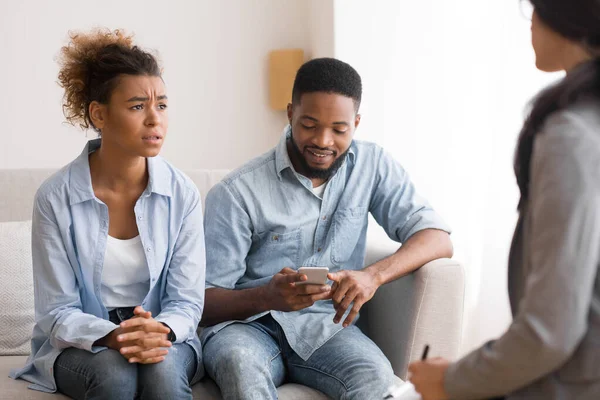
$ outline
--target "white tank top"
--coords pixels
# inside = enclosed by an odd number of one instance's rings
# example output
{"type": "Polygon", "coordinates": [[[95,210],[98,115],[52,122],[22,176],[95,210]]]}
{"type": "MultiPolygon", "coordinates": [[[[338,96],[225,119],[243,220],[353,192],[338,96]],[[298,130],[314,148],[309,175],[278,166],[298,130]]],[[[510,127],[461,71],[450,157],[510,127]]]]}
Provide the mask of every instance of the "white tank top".
{"type": "Polygon", "coordinates": [[[148,293],[150,276],[146,261],[143,247],[139,235],[131,239],[121,240],[108,236],[102,274],[101,294],[104,305],[108,310],[121,307],[128,307],[140,305],[148,293]]]}

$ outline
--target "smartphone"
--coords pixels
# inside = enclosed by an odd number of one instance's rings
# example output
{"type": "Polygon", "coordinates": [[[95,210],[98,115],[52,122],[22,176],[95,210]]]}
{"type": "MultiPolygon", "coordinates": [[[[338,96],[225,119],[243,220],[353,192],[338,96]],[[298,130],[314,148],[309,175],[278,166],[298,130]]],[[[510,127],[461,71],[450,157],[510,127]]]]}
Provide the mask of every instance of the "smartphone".
{"type": "Polygon", "coordinates": [[[329,271],[329,267],[301,267],[298,269],[298,273],[306,275],[308,279],[302,282],[298,282],[297,284],[308,284],[325,285],[327,281],[327,275],[329,271]]]}

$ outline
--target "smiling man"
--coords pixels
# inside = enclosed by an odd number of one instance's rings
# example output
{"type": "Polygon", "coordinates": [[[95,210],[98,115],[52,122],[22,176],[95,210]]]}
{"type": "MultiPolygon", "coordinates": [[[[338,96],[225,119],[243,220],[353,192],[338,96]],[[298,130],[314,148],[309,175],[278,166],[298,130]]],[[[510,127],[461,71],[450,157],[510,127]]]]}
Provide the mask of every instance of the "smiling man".
{"type": "Polygon", "coordinates": [[[323,58],[307,62],[298,70],[288,111],[289,122],[276,148],[233,172],[209,192],[206,199],[205,230],[207,257],[207,276],[202,338],[206,371],[217,382],[225,399],[277,399],[277,387],[286,381],[313,387],[335,399],[381,399],[394,378],[391,365],[379,348],[354,325],[361,307],[371,299],[380,286],[407,274],[431,260],[453,255],[446,224],[416,192],[403,168],[375,144],[352,140],[360,121],[359,109],[362,91],[361,77],[350,65],[335,59],[323,58]],[[404,244],[395,254],[370,266],[363,267],[366,244],[367,218],[369,211],[392,239],[404,244]],[[307,277],[296,271],[303,266],[329,267],[329,285],[300,285],[307,277]]]}

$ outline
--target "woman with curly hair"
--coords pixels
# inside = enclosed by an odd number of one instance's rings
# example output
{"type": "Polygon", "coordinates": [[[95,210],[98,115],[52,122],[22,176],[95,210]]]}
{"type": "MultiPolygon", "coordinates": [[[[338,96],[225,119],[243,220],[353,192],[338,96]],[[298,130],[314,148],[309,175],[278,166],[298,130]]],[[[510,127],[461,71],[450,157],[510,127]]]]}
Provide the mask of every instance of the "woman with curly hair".
{"type": "Polygon", "coordinates": [[[166,90],[156,58],[133,44],[132,38],[119,31],[97,30],[86,34],[71,34],[70,43],[61,51],[59,81],[65,91],[63,109],[68,122],[97,131],[99,138],[88,142],[80,156],[46,181],[37,192],[34,203],[32,233],[36,320],[31,345],[31,354],[24,368],[13,373],[13,377],[31,381],[34,389],[51,392],[58,391],[77,399],[192,399],[191,385],[203,376],[200,345],[196,332],[203,308],[205,261],[202,212],[199,192],[189,178],[158,156],[167,132],[168,123],[166,90]]]}

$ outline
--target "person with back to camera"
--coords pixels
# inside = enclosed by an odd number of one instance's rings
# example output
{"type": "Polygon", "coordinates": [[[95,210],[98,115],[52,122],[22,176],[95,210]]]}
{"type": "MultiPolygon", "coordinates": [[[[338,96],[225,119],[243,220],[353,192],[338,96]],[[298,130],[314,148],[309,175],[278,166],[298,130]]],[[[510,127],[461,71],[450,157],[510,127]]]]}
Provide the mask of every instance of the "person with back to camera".
{"type": "Polygon", "coordinates": [[[59,83],[65,89],[63,109],[68,122],[96,130],[100,138],[88,141],[80,156],[44,182],[35,196],[32,227],[33,263],[36,320],[31,345],[31,354],[24,368],[10,375],[33,382],[32,388],[49,392],[57,391],[76,399],[192,399],[191,385],[204,375],[200,344],[196,331],[202,313],[204,297],[205,260],[202,207],[198,190],[189,178],[158,156],[167,132],[168,122],[166,90],[157,61],[153,55],[133,45],[132,38],[122,32],[101,29],[86,33],[71,34],[70,43],[61,49],[59,83]]]}
{"type": "Polygon", "coordinates": [[[459,399],[464,400],[504,396],[508,399],[579,400],[600,400],[600,206],[600,0],[532,0],[523,5],[532,5],[532,40],[538,68],[544,72],[566,71],[566,77],[542,92],[534,101],[529,115],[522,129],[516,153],[515,170],[521,194],[519,209],[520,217],[513,240],[509,264],[509,292],[514,319],[508,329],[499,339],[490,342],[453,364],[439,358],[410,365],[411,380],[425,400],[459,399]]]}

